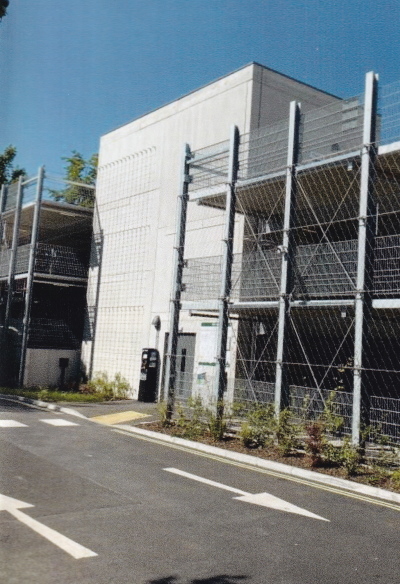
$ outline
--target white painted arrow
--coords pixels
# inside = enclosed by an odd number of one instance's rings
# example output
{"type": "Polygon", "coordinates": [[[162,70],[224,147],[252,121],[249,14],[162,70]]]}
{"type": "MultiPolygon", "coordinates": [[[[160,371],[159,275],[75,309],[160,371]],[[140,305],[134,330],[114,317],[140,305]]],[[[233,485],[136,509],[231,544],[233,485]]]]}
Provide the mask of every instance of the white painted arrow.
{"type": "Polygon", "coordinates": [[[257,494],[252,494],[218,482],[214,481],[174,468],[165,468],[164,470],[202,483],[235,493],[236,495],[241,495],[233,498],[237,500],[275,509],[291,513],[297,514],[316,519],[329,522],[329,520],[296,506],[266,492],[257,494]]]}
{"type": "Polygon", "coordinates": [[[97,556],[97,554],[50,528],[46,526],[22,512],[18,509],[33,507],[34,505],[0,494],[0,511],[7,511],[17,519],[51,542],[76,559],[78,559],[97,556]]]}

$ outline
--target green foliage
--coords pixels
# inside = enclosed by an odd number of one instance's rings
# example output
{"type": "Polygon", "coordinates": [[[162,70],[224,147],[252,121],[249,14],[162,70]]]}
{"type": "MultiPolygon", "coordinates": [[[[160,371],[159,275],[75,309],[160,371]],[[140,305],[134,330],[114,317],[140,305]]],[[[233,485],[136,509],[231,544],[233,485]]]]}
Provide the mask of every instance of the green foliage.
{"type": "Polygon", "coordinates": [[[342,445],[339,450],[339,457],[338,455],[339,464],[344,468],[349,476],[356,474],[357,471],[362,461],[360,450],[356,447],[351,444],[350,440],[347,436],[344,440],[342,445]]]}
{"type": "Polygon", "coordinates": [[[49,388],[35,387],[30,388],[16,389],[0,389],[0,393],[12,396],[19,396],[34,400],[39,400],[47,402],[74,402],[78,403],[87,402],[98,402],[103,401],[103,397],[99,394],[89,395],[76,392],[67,392],[55,390],[49,388]]]}
{"type": "Polygon", "coordinates": [[[81,391],[88,393],[101,395],[104,401],[116,399],[127,399],[130,389],[129,383],[127,381],[121,374],[117,373],[113,379],[109,379],[108,374],[104,372],[99,372],[86,384],[82,387],[81,391]]]}
{"type": "Polygon", "coordinates": [[[65,167],[66,172],[65,179],[70,182],[81,183],[79,184],[71,184],[64,189],[58,190],[49,189],[50,195],[54,200],[76,205],[92,208],[94,205],[95,194],[93,189],[87,189],[81,184],[93,186],[96,180],[98,163],[98,154],[93,154],[90,159],[85,160],[81,154],[76,151],[72,151],[72,156],[63,158],[67,163],[65,167]]]}
{"type": "Polygon", "coordinates": [[[217,403],[217,415],[213,410],[207,409],[206,414],[207,424],[210,435],[214,440],[218,441],[222,440],[227,430],[228,424],[228,420],[225,413],[224,408],[222,403],[217,403]]]}
{"type": "Polygon", "coordinates": [[[299,439],[300,429],[299,425],[295,424],[292,419],[292,414],[289,409],[285,409],[280,412],[276,434],[279,450],[283,456],[287,456],[291,454],[300,447],[300,443],[299,439]]]}
{"type": "Polygon", "coordinates": [[[336,391],[330,391],[329,395],[325,402],[324,410],[321,418],[326,430],[327,431],[333,434],[340,432],[344,426],[344,421],[343,417],[339,416],[337,412],[337,404],[335,403],[336,395],[336,391]]]}
{"type": "Polygon", "coordinates": [[[4,149],[3,153],[0,154],[0,186],[4,184],[10,184],[18,180],[19,176],[26,176],[25,170],[14,166],[14,160],[17,154],[17,150],[14,146],[10,145],[4,149]]]}
{"type": "Polygon", "coordinates": [[[274,407],[270,404],[266,406],[262,405],[254,404],[246,413],[245,421],[241,423],[240,437],[243,444],[248,448],[263,448],[268,442],[272,440],[277,427],[276,420],[274,414],[274,407]]]}
{"type": "Polygon", "coordinates": [[[207,413],[205,408],[203,407],[201,398],[189,398],[186,408],[181,404],[177,404],[176,411],[177,416],[176,425],[179,430],[179,434],[183,437],[190,439],[197,439],[204,435],[207,429],[206,416],[207,413]]]}
{"type": "MultiPolygon", "coordinates": [[[[189,398],[186,405],[178,403],[175,410],[176,414],[175,419],[173,424],[176,428],[179,435],[185,438],[197,440],[203,436],[209,435],[213,440],[222,440],[227,429],[228,423],[228,418],[223,412],[221,406],[217,410],[217,414],[214,408],[205,407],[200,397],[189,398]]],[[[164,415],[164,407],[161,410],[161,424],[165,426],[169,424],[163,423],[164,415]]]]}
{"type": "Polygon", "coordinates": [[[400,490],[400,468],[399,470],[393,471],[393,473],[391,475],[391,481],[392,485],[396,490],[400,490]]]}
{"type": "Polygon", "coordinates": [[[170,418],[168,414],[168,405],[166,401],[162,401],[164,402],[159,402],[157,405],[157,410],[159,418],[160,424],[161,422],[162,427],[168,427],[172,425],[171,419],[170,418]]]}

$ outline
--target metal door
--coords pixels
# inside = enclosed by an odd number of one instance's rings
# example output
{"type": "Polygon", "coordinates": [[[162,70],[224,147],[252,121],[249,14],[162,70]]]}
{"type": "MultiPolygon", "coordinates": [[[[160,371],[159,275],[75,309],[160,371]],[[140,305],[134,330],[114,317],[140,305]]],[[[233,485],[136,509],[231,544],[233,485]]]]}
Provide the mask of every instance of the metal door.
{"type": "Polygon", "coordinates": [[[178,336],[176,365],[176,377],[175,394],[177,399],[184,400],[188,399],[192,394],[194,365],[195,345],[196,335],[189,333],[180,333],[178,336]]]}

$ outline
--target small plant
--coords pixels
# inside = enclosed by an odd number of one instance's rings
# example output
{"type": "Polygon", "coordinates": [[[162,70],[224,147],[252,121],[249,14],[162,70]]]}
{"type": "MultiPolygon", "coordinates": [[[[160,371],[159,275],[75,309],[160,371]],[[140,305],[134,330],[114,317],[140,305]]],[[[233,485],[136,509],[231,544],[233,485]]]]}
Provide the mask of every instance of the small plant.
{"type": "Polygon", "coordinates": [[[400,490],[400,469],[396,470],[391,474],[391,483],[393,487],[397,490],[400,490]]]}
{"type": "Polygon", "coordinates": [[[256,404],[247,411],[245,420],[241,426],[240,437],[245,447],[250,448],[263,448],[267,443],[267,442],[272,440],[276,427],[276,421],[274,415],[274,409],[272,405],[263,406],[256,404]]]}
{"type": "Polygon", "coordinates": [[[223,439],[228,427],[228,420],[225,411],[223,403],[217,403],[216,413],[213,409],[207,409],[207,422],[208,428],[210,435],[213,440],[220,441],[223,439]]]}
{"type": "Polygon", "coordinates": [[[319,420],[308,424],[305,429],[307,435],[305,441],[306,452],[309,454],[311,461],[311,466],[314,467],[322,466],[324,459],[324,454],[326,450],[325,425],[319,420]]]}
{"type": "Polygon", "coordinates": [[[339,452],[339,460],[340,464],[346,471],[348,476],[355,475],[362,461],[360,449],[352,445],[349,438],[345,437],[342,445],[339,452]]]}
{"type": "Polygon", "coordinates": [[[172,425],[171,419],[168,415],[168,405],[166,401],[162,401],[164,402],[159,402],[157,405],[157,409],[159,417],[160,422],[163,428],[164,427],[168,427],[172,425]]]}
{"type": "Polygon", "coordinates": [[[337,404],[335,403],[336,395],[336,391],[330,391],[328,397],[325,401],[324,410],[321,417],[327,431],[332,434],[336,434],[342,430],[344,425],[344,421],[343,417],[337,414],[337,404]]]}
{"type": "Polygon", "coordinates": [[[185,407],[181,404],[177,404],[176,411],[177,416],[176,418],[175,425],[179,430],[179,435],[189,439],[197,439],[206,432],[207,428],[206,416],[207,412],[202,403],[201,398],[190,398],[187,402],[187,406],[185,407]]]}
{"type": "Polygon", "coordinates": [[[390,477],[390,472],[383,468],[378,465],[374,465],[371,469],[368,479],[369,484],[378,486],[385,485],[390,477]]]}
{"type": "Polygon", "coordinates": [[[107,372],[98,372],[85,386],[85,392],[91,394],[89,393],[101,394],[101,395],[105,401],[116,399],[127,399],[130,389],[129,383],[127,381],[120,373],[115,374],[114,379],[109,379],[107,372]]]}
{"type": "Polygon", "coordinates": [[[292,414],[288,408],[280,412],[276,434],[278,442],[278,448],[283,456],[288,456],[298,449],[300,445],[298,436],[301,428],[292,421],[292,414]]]}

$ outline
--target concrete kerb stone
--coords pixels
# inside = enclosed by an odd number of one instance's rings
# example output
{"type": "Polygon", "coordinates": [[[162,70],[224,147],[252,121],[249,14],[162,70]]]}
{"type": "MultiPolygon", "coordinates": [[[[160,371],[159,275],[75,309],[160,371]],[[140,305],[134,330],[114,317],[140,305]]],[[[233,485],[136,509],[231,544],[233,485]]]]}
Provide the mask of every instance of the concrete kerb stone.
{"type": "Polygon", "coordinates": [[[42,409],[46,409],[54,412],[58,412],[74,416],[81,418],[88,419],[84,415],[77,411],[72,408],[64,407],[57,404],[45,402],[40,400],[36,400],[29,398],[18,396],[4,394],[0,394],[0,398],[7,399],[7,400],[15,403],[22,402],[42,409]]]}
{"type": "Polygon", "coordinates": [[[159,441],[184,447],[193,450],[216,456],[251,466],[283,474],[286,474],[309,481],[319,483],[333,487],[354,492],[361,495],[368,496],[394,503],[400,504],[400,494],[395,493],[387,490],[362,484],[312,471],[264,459],[249,455],[226,450],[213,446],[180,438],[127,425],[119,424],[112,427],[123,430],[159,441]]]}

